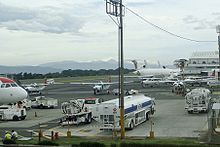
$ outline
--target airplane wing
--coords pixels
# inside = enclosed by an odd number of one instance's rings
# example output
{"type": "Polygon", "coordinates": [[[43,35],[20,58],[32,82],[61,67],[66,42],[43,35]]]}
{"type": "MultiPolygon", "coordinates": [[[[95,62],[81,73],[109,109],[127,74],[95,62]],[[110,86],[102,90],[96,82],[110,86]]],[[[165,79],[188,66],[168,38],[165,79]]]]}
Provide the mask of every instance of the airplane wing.
{"type": "MultiPolygon", "coordinates": [[[[117,84],[114,82],[115,83],[111,82],[72,82],[69,84],[78,85],[96,85],[100,84],[104,85],[108,85],[117,84]]],[[[117,83],[118,83],[118,82],[117,81],[117,83]]]]}
{"type": "MultiPolygon", "coordinates": [[[[69,84],[78,85],[100,85],[98,84],[107,85],[112,85],[119,84],[119,82],[118,81],[114,82],[105,82],[99,81],[101,82],[72,82],[69,84]]],[[[131,83],[134,81],[126,81],[123,83],[131,83]]]]}

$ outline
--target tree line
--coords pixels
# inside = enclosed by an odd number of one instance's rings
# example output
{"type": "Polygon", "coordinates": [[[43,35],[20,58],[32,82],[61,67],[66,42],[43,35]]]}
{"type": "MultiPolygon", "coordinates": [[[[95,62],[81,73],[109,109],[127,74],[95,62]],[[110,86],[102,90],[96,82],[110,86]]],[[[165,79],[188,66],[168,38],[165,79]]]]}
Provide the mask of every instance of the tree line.
{"type": "MultiPolygon", "coordinates": [[[[52,78],[70,77],[85,76],[93,76],[110,75],[117,75],[119,74],[119,70],[118,68],[116,69],[109,69],[91,70],[79,70],[81,69],[74,70],[70,69],[66,70],[64,70],[61,72],[50,73],[44,74],[32,73],[22,72],[17,74],[13,74],[13,78],[20,80],[29,79],[35,79],[52,78]]],[[[124,74],[127,74],[134,71],[133,69],[124,69],[124,74]]]]}

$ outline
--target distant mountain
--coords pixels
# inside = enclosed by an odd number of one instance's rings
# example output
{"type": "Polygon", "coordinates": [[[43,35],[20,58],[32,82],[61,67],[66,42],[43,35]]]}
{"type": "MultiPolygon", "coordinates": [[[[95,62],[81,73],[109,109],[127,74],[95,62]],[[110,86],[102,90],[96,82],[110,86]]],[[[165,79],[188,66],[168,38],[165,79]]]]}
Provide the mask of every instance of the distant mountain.
{"type": "Polygon", "coordinates": [[[32,66],[1,66],[0,64],[0,73],[3,74],[7,74],[11,73],[9,74],[17,73],[15,74],[23,72],[23,73],[27,72],[25,73],[35,73],[44,74],[49,73],[60,72],[63,70],[61,69],[54,68],[48,67],[32,66]]]}
{"type": "MultiPolygon", "coordinates": [[[[37,66],[0,66],[0,74],[17,73],[22,73],[20,72],[26,73],[24,72],[31,73],[37,73],[44,74],[49,73],[60,72],[64,70],[70,69],[75,70],[75,69],[88,70],[110,69],[114,69],[118,68],[118,63],[116,60],[100,61],[83,62],[69,61],[51,62],[43,64],[41,64],[37,66]]],[[[129,61],[125,61],[124,66],[125,68],[130,69],[134,69],[134,64],[129,61]]],[[[157,68],[158,66],[159,65],[153,64],[148,64],[146,68],[157,68]]],[[[166,65],[167,68],[174,68],[174,66],[170,65],[166,65]]],[[[140,63],[139,67],[143,65],[143,63],[140,63]]]]}
{"type": "MultiPolygon", "coordinates": [[[[69,69],[79,69],[86,70],[93,69],[91,70],[108,69],[114,69],[118,68],[118,62],[115,60],[111,60],[113,59],[106,61],[100,61],[102,60],[97,61],[85,62],[67,61],[54,62],[44,63],[46,64],[41,64],[38,66],[46,67],[50,67],[62,69],[64,70],[69,69]]],[[[125,68],[132,69],[134,68],[133,64],[130,62],[125,62],[125,68]]]]}

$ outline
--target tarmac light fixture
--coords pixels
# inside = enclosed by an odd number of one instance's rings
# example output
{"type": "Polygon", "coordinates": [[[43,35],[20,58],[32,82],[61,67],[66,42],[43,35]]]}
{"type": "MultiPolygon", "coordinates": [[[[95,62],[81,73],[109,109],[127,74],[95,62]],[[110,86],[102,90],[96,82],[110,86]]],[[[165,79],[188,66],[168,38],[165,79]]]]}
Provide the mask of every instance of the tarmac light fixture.
{"type": "Polygon", "coordinates": [[[122,0],[106,0],[106,12],[109,16],[111,15],[120,18],[118,23],[115,23],[118,25],[119,33],[119,63],[120,61],[119,68],[119,92],[120,96],[119,100],[120,108],[120,117],[121,135],[121,139],[124,139],[125,137],[124,117],[124,67],[123,50],[123,21],[124,11],[124,7],[122,4],[122,0]]]}
{"type": "Polygon", "coordinates": [[[218,43],[219,57],[219,66],[218,79],[220,82],[220,25],[217,25],[216,27],[216,31],[218,34],[218,43]]]}

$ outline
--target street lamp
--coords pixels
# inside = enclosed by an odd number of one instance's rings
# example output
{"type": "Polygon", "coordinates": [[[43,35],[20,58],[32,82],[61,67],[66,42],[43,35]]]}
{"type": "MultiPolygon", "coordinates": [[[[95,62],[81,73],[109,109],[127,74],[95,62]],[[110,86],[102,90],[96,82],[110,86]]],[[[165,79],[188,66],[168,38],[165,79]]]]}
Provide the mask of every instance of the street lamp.
{"type": "Polygon", "coordinates": [[[220,25],[217,25],[216,27],[216,31],[218,34],[218,43],[219,57],[219,65],[218,78],[219,82],[220,80],[220,25]]]}

